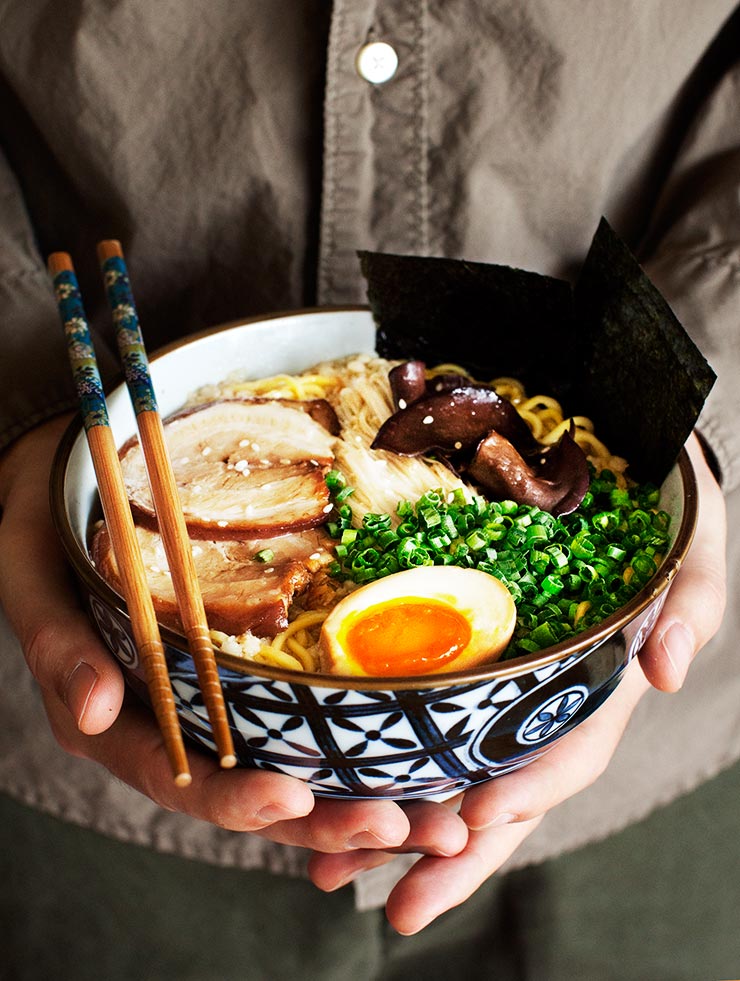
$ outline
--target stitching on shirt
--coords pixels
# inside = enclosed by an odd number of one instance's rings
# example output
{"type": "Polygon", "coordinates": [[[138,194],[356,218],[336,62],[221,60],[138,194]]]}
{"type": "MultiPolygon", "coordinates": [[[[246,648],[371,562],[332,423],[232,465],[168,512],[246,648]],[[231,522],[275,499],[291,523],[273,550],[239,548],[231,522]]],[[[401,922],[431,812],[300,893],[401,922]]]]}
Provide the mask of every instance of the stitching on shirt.
{"type": "Polygon", "coordinates": [[[415,113],[416,125],[415,141],[417,149],[416,164],[417,204],[415,211],[417,219],[417,227],[414,240],[421,255],[428,255],[430,247],[429,236],[428,144],[429,140],[428,98],[429,84],[428,0],[418,0],[416,11],[419,63],[414,90],[414,96],[417,108],[415,113]]]}
{"type": "Polygon", "coordinates": [[[339,67],[339,53],[342,49],[345,28],[344,4],[336,0],[332,17],[327,65],[324,119],[324,170],[322,210],[322,218],[320,232],[317,294],[320,302],[328,294],[330,287],[330,270],[331,260],[336,250],[335,222],[337,157],[340,140],[340,115],[336,108],[339,67]]]}

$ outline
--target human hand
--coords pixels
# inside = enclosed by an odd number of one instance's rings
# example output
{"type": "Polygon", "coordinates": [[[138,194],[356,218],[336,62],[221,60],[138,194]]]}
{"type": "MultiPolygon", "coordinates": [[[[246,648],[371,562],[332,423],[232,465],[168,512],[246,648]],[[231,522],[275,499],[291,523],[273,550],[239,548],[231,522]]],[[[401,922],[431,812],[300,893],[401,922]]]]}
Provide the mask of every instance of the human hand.
{"type": "Polygon", "coordinates": [[[683,566],[672,585],[660,617],[639,655],[640,664],[646,677],[656,689],[673,693],[681,688],[693,658],[719,628],[726,604],[726,508],[723,494],[708,466],[697,437],[693,435],[685,445],[697,478],[699,510],[695,537],[683,566]]]}
{"type": "Polygon", "coordinates": [[[467,827],[450,809],[430,820],[437,807],[431,804],[412,809],[410,818],[394,801],[318,801],[303,782],[282,774],[253,770],[222,770],[208,754],[188,750],[193,780],[188,788],[176,788],[154,716],[133,697],[124,698],[124,680],[118,667],[80,608],[51,519],[48,502],[49,471],[56,446],[69,417],[60,417],[34,429],[16,442],[0,459],[0,600],[25,652],[28,665],[40,687],[49,721],[58,743],[68,752],[100,763],[113,774],[166,809],[180,811],[231,830],[256,832],[275,841],[331,852],[357,848],[394,847],[406,842],[412,850],[449,855],[461,850],[467,839],[467,827]]]}
{"type": "MultiPolygon", "coordinates": [[[[471,830],[467,845],[457,856],[446,858],[427,856],[418,860],[391,892],[387,905],[388,920],[401,934],[416,933],[439,915],[468,899],[485,880],[499,869],[551,809],[592,784],[607,767],[638,701],[651,685],[667,692],[680,689],[693,657],[718,629],[725,604],[725,508],[722,493],[708,468],[695,436],[686,445],[698,478],[699,512],[695,538],[682,568],[671,587],[655,628],[636,660],[628,667],[618,688],[595,714],[557,742],[545,756],[514,772],[472,788],[461,798],[460,813],[471,830]]],[[[358,851],[350,854],[313,855],[308,870],[316,885],[330,892],[362,872],[392,859],[391,853],[358,851]]]]}

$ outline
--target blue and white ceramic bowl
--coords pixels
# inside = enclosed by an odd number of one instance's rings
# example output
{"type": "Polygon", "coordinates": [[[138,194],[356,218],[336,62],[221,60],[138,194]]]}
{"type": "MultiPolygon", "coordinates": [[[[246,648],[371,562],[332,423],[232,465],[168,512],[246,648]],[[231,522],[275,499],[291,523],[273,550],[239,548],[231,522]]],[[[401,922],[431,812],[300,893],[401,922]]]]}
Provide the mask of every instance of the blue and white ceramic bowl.
{"type": "MultiPolygon", "coordinates": [[[[449,794],[519,767],[541,756],[560,738],[592,714],[616,688],[624,670],[649,635],[691,541],[697,510],[695,479],[688,458],[684,452],[662,488],[662,505],[672,516],[673,544],[655,578],[620,611],[570,641],[528,656],[464,672],[405,679],[342,679],[267,667],[221,653],[217,658],[239,764],[278,771],[306,780],[317,795],[342,798],[381,797],[400,799],[449,794]]],[[[191,391],[241,370],[253,377],[302,370],[321,360],[374,350],[375,329],[370,313],[362,307],[333,310],[315,310],[227,325],[170,347],[152,358],[152,376],[163,416],[177,410],[191,391]]],[[[71,425],[60,447],[52,477],[52,505],[59,533],[80,585],[84,602],[107,645],[120,662],[130,684],[145,698],[146,691],[124,603],[97,574],[85,545],[96,504],[96,482],[81,424],[71,425]]],[[[191,740],[208,750],[215,749],[193,662],[182,637],[165,628],[161,629],[182,728],[191,740]]],[[[110,416],[119,446],[136,431],[135,422],[125,386],[109,396],[110,416]]]]}

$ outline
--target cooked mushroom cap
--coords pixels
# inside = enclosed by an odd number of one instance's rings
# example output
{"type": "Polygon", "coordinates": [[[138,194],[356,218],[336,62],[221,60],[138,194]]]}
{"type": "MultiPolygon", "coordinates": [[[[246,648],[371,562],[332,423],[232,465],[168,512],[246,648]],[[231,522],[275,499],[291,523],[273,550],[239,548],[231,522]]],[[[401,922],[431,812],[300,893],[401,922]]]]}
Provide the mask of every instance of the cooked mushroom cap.
{"type": "Polygon", "coordinates": [[[586,457],[567,430],[556,445],[544,451],[540,460],[527,462],[510,442],[498,433],[492,431],[480,444],[466,472],[488,492],[499,498],[536,506],[557,516],[571,512],[581,503],[589,485],[589,472],[586,457]]]}
{"type": "Polygon", "coordinates": [[[404,455],[414,456],[437,450],[448,455],[472,450],[487,433],[494,429],[502,433],[524,448],[534,448],[534,440],[526,424],[509,401],[501,397],[490,387],[466,385],[450,388],[418,399],[390,416],[380,428],[372,444],[373,448],[380,448],[404,455]]]}

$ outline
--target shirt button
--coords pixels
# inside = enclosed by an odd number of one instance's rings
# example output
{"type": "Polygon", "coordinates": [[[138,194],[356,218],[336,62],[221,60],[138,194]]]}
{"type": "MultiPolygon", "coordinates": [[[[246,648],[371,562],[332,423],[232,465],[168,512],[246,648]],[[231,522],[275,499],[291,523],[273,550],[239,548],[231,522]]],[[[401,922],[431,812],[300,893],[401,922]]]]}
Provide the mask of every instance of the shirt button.
{"type": "Polygon", "coordinates": [[[375,84],[381,84],[391,79],[397,70],[398,62],[398,57],[394,48],[389,43],[378,41],[373,41],[362,46],[356,56],[356,69],[359,75],[368,82],[375,84]]]}

